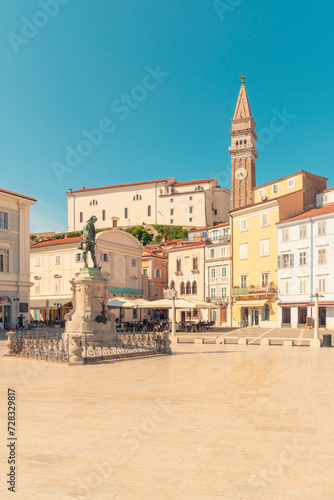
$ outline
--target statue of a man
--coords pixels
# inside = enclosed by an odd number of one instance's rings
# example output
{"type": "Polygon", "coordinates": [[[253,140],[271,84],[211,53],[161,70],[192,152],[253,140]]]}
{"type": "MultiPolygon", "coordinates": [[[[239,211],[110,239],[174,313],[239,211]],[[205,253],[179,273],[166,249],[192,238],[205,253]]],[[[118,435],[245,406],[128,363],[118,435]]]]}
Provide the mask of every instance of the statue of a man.
{"type": "Polygon", "coordinates": [[[93,260],[94,268],[99,268],[96,261],[95,250],[95,228],[94,224],[97,220],[97,216],[91,216],[84,226],[83,231],[83,236],[78,246],[78,249],[83,250],[83,254],[84,266],[86,268],[88,267],[87,262],[87,255],[89,251],[93,260]]]}

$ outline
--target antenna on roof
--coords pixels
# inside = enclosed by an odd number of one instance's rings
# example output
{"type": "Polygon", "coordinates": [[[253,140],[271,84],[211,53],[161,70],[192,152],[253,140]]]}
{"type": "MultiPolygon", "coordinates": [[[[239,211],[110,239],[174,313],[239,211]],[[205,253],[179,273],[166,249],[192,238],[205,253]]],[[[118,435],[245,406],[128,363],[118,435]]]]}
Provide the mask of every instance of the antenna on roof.
{"type": "Polygon", "coordinates": [[[84,183],[82,183],[82,185],[81,189],[85,189],[84,183]]]}

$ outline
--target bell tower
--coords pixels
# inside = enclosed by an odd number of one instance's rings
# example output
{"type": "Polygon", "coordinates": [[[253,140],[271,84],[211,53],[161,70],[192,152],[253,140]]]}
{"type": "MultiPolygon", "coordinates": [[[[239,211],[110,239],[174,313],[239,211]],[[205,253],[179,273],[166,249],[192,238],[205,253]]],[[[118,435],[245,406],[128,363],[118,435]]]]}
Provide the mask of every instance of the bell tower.
{"type": "Polygon", "coordinates": [[[231,146],[228,148],[231,156],[231,210],[253,203],[253,194],[252,189],[256,184],[256,159],[258,156],[255,144],[257,137],[255,130],[256,125],[252,117],[245,85],[245,75],[240,75],[241,86],[237,103],[233,119],[231,121],[232,125],[232,129],[229,133],[231,137],[231,146]]]}

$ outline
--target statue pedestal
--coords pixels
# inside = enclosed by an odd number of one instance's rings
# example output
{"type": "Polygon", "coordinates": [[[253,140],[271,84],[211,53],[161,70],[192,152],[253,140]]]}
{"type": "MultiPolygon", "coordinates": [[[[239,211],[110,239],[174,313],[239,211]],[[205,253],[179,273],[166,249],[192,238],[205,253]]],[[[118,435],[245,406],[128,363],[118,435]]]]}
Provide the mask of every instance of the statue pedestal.
{"type": "Polygon", "coordinates": [[[102,276],[100,269],[90,268],[81,268],[79,273],[71,282],[71,289],[73,293],[73,309],[65,317],[66,323],[63,335],[64,339],[69,336],[70,343],[74,345],[72,341],[73,337],[82,336],[80,337],[88,336],[90,340],[94,339],[98,340],[101,336],[109,334],[114,334],[116,330],[115,325],[115,317],[108,311],[107,306],[109,294],[109,287],[108,280],[102,276]]]}

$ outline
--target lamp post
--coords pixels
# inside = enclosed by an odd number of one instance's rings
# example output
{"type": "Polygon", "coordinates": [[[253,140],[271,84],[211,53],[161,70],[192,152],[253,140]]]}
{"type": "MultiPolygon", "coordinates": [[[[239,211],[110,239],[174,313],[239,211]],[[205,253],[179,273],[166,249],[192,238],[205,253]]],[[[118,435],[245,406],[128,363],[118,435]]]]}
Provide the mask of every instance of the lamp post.
{"type": "Polygon", "coordinates": [[[325,297],[323,295],[319,295],[318,289],[317,287],[316,292],[313,296],[315,299],[315,308],[314,329],[314,336],[313,340],[310,341],[310,346],[313,347],[321,347],[321,344],[319,336],[319,298],[321,298],[325,297]]]}

